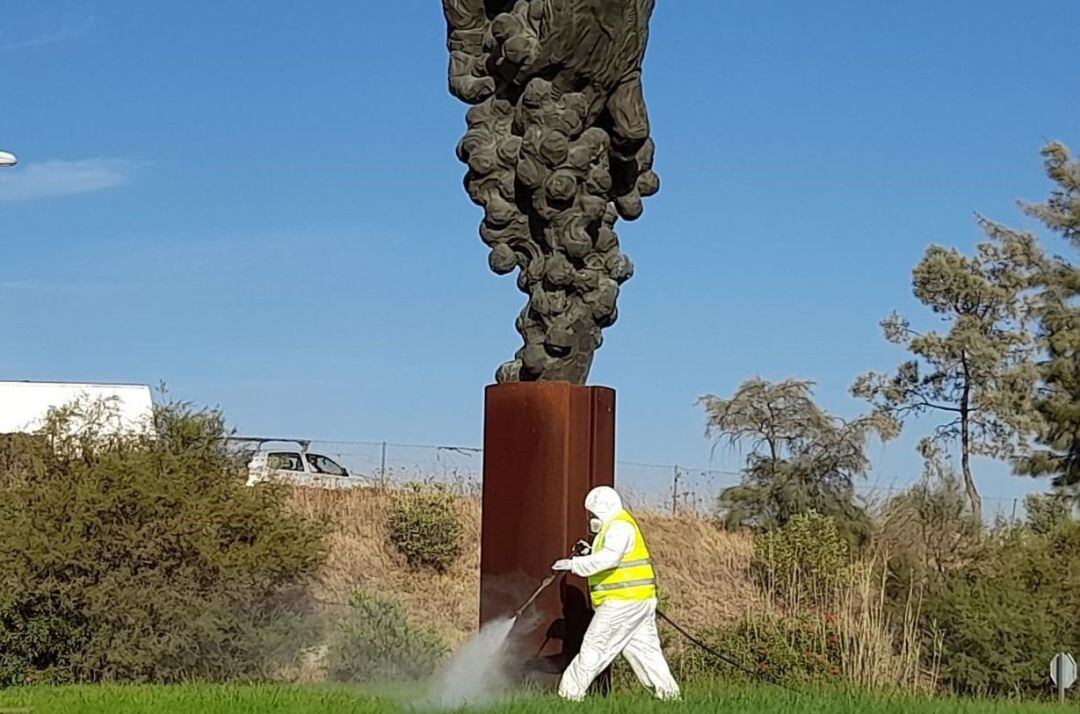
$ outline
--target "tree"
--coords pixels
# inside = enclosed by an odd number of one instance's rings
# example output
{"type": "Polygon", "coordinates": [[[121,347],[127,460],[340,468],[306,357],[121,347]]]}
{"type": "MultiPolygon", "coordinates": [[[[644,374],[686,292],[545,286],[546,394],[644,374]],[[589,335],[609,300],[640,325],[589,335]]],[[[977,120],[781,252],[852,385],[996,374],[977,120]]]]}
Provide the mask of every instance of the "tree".
{"type": "Polygon", "coordinates": [[[854,482],[870,470],[864,447],[872,433],[887,441],[898,433],[898,426],[889,415],[877,414],[847,422],[824,411],[812,399],[813,382],[789,379],[774,383],[754,378],[742,384],[732,397],[725,399],[710,394],[699,399],[707,414],[707,437],[748,451],[740,485],[725,489],[718,502],[721,521],[728,527],[748,527],[765,531],[786,525],[794,516],[812,511],[833,517],[851,539],[866,535],[866,515],[855,499],[854,482]]]}
{"type": "Polygon", "coordinates": [[[1033,235],[998,231],[996,225],[979,216],[978,222],[991,239],[978,245],[974,258],[940,246],[931,246],[913,272],[914,295],[947,325],[946,331],[916,332],[910,322],[895,312],[881,322],[887,340],[907,348],[914,358],[902,363],[892,375],[870,372],[859,377],[852,386],[852,394],[873,404],[876,413],[890,416],[901,423],[930,412],[941,417],[932,437],[941,444],[959,443],[965,491],[974,516],[981,518],[982,505],[970,463],[973,453],[1005,459],[1021,452],[1036,421],[1030,401],[1038,373],[1034,361],[1036,344],[1027,328],[1030,311],[1031,266],[1041,261],[1041,252],[1033,235]]]}
{"type": "MultiPolygon", "coordinates": [[[[1080,303],[1080,269],[1060,257],[1039,264],[1037,283],[1040,289],[1036,310],[1039,321],[1039,337],[1045,349],[1045,361],[1040,364],[1040,384],[1034,405],[1041,419],[1036,441],[1040,447],[1015,461],[1017,473],[1040,477],[1052,477],[1054,486],[1060,490],[1075,489],[1080,483],[1080,303]]],[[[1051,143],[1043,149],[1046,173],[1058,185],[1047,202],[1039,204],[1020,204],[1025,213],[1038,219],[1047,227],[1080,249],[1080,160],[1075,159],[1066,147],[1058,143],[1051,143]]],[[[1004,227],[996,226],[999,231],[1008,232],[1004,227]]]]}

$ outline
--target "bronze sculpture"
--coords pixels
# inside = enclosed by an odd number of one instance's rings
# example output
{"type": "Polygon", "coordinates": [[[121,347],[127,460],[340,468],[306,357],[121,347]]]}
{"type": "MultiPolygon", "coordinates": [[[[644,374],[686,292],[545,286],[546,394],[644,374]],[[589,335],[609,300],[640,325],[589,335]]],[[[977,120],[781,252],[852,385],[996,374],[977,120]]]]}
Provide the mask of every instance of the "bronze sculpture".
{"type": "Polygon", "coordinates": [[[659,179],[652,169],[654,150],[641,83],[641,69],[654,0],[443,0],[448,32],[450,92],[472,106],[467,115],[468,130],[458,147],[458,157],[469,166],[464,183],[471,199],[486,210],[479,234],[490,250],[489,265],[498,275],[518,271],[518,287],[530,297],[515,324],[525,343],[513,359],[498,368],[497,381],[566,381],[584,385],[604,329],[616,321],[619,286],[633,275],[632,262],[621,251],[614,227],[619,217],[632,221],[642,215],[642,199],[659,191],[659,179]]]}

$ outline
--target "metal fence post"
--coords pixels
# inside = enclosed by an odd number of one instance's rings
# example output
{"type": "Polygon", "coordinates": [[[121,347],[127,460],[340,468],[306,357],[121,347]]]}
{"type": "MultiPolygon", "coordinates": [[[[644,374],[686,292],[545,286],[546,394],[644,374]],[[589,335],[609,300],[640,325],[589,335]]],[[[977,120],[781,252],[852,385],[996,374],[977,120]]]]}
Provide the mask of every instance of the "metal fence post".
{"type": "Polygon", "coordinates": [[[387,442],[382,440],[381,445],[380,468],[380,478],[385,484],[386,480],[386,464],[387,442]]]}
{"type": "Polygon", "coordinates": [[[1057,659],[1057,683],[1059,699],[1059,703],[1063,705],[1065,704],[1066,679],[1065,676],[1065,658],[1060,655],[1057,659]]]}
{"type": "Polygon", "coordinates": [[[673,471],[673,482],[672,505],[672,517],[677,516],[679,493],[679,485],[680,473],[679,468],[676,464],[673,471]]]}

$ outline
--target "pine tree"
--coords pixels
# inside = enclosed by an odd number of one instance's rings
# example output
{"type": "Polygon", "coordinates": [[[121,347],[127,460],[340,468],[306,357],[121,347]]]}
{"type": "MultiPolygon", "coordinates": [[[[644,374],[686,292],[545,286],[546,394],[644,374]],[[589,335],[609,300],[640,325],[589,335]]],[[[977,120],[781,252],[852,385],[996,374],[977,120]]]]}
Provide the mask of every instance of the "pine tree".
{"type": "Polygon", "coordinates": [[[1038,376],[1035,363],[1036,343],[1026,326],[1030,315],[1031,267],[1043,259],[1034,235],[1004,230],[980,216],[977,220],[990,239],[978,245],[974,256],[966,256],[957,250],[932,245],[913,272],[913,294],[948,326],[944,331],[917,332],[908,320],[895,313],[881,322],[887,340],[907,348],[914,358],[902,363],[893,374],[867,373],[856,379],[851,393],[872,403],[877,413],[890,416],[901,423],[929,413],[939,417],[932,439],[941,445],[959,445],[964,486],[973,516],[981,519],[982,503],[971,467],[973,454],[1007,459],[1023,452],[1036,420],[1030,399],[1038,376]]]}
{"type": "MultiPolygon", "coordinates": [[[[1045,361],[1040,365],[1041,381],[1035,404],[1041,420],[1037,441],[1039,447],[1030,454],[1016,460],[1017,473],[1040,477],[1052,477],[1055,488],[1076,491],[1080,481],[1080,269],[1062,257],[1043,261],[1039,268],[1037,282],[1040,289],[1037,310],[1040,325],[1039,336],[1045,348],[1045,361]]],[[[1050,143],[1043,150],[1047,175],[1057,186],[1046,203],[1022,204],[1022,209],[1080,249],[1080,162],[1061,143],[1050,143]]]]}

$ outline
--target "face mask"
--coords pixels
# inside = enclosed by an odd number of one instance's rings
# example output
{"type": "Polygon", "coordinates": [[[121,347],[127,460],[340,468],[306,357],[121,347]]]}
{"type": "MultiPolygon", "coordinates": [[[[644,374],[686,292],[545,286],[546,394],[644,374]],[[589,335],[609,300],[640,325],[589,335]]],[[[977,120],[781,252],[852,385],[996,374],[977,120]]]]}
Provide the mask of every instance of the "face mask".
{"type": "Polygon", "coordinates": [[[589,533],[596,534],[600,532],[602,525],[600,519],[594,517],[589,519],[589,533]]]}

